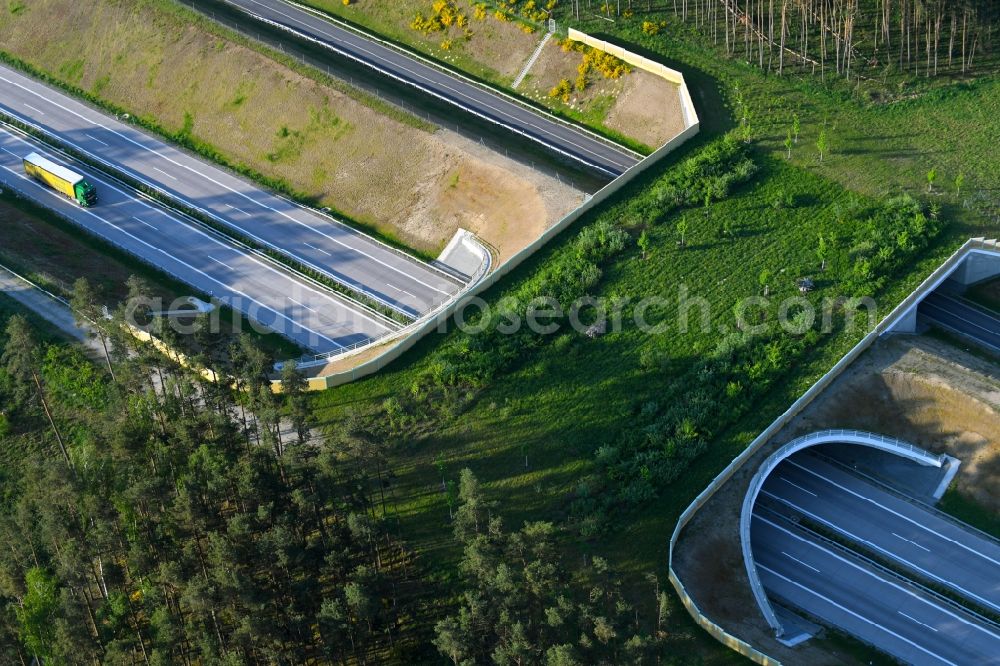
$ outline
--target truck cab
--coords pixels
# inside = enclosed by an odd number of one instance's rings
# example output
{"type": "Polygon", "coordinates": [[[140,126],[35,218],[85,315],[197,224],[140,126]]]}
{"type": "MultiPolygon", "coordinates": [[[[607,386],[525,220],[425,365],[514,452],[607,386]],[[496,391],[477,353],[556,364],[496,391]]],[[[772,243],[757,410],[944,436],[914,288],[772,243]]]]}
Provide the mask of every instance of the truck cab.
{"type": "Polygon", "coordinates": [[[93,207],[97,202],[97,193],[95,187],[85,180],[81,180],[74,185],[75,198],[80,205],[84,207],[93,207]]]}

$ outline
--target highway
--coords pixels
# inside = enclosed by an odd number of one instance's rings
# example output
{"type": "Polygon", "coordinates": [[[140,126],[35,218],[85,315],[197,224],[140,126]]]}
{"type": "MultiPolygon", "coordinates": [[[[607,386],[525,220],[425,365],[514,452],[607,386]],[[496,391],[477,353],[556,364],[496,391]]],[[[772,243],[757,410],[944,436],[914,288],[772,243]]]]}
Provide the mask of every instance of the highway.
{"type": "Polygon", "coordinates": [[[785,461],[772,472],[762,488],[762,496],[776,500],[919,575],[946,586],[973,602],[1000,614],[1000,545],[917,504],[906,500],[815,456],[799,455],[785,461]]]}
{"type": "Polygon", "coordinates": [[[503,127],[511,130],[608,176],[616,177],[640,161],[641,155],[605,140],[590,132],[528,107],[473,81],[454,75],[440,68],[341,26],[317,12],[282,0],[223,0],[229,4],[251,15],[326,47],[339,54],[503,127]]]}
{"type": "Polygon", "coordinates": [[[938,290],[928,295],[920,304],[918,310],[919,314],[944,326],[968,337],[1000,353],[1000,316],[972,305],[967,302],[938,290]]]}
{"type": "Polygon", "coordinates": [[[233,308],[269,329],[273,330],[318,353],[330,352],[384,334],[392,329],[380,319],[364,313],[351,304],[324,289],[310,287],[282,269],[249,254],[227,241],[187,223],[169,211],[135,196],[110,180],[76,163],[71,164],[49,151],[39,142],[28,140],[0,127],[0,182],[74,222],[84,229],[233,308]],[[97,188],[98,204],[87,210],[24,174],[22,158],[34,150],[84,175],[97,188]]]}
{"type": "Polygon", "coordinates": [[[462,286],[455,279],[430,266],[393,249],[356,230],[252,184],[223,169],[170,146],[158,139],[0,64],[0,111],[45,130],[80,152],[120,170],[136,180],[162,191],[262,245],[273,249],[409,317],[415,319],[451,298],[462,286]]]}
{"type": "Polygon", "coordinates": [[[930,594],[829,545],[820,543],[806,533],[781,520],[755,514],[751,526],[751,538],[760,577],[768,593],[816,618],[845,631],[909,664],[942,664],[952,666],[986,666],[1000,664],[1000,630],[930,594]]]}

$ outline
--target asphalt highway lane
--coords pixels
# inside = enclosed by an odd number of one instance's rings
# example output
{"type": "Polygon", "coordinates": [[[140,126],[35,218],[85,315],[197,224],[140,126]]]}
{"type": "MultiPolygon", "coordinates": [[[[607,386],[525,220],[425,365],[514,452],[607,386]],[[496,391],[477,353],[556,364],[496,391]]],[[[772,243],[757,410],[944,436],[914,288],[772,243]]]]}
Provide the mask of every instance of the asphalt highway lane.
{"type": "Polygon", "coordinates": [[[46,207],[56,211],[88,231],[224,303],[263,325],[318,353],[331,352],[384,334],[391,329],[381,320],[358,310],[352,305],[326,290],[308,286],[282,269],[249,254],[232,244],[187,223],[167,210],[139,198],[107,179],[76,163],[70,164],[48,151],[38,142],[26,139],[0,128],[0,182],[46,207]],[[87,210],[24,174],[22,159],[33,150],[84,175],[97,188],[98,204],[87,210]]]}
{"type": "Polygon", "coordinates": [[[251,239],[277,251],[414,319],[450,299],[462,287],[455,279],[426,264],[393,249],[341,223],[260,188],[216,166],[174,148],[128,124],[119,121],[10,68],[0,65],[0,111],[46,130],[83,153],[127,173],[130,177],[167,193],[251,239]]]}
{"type": "Polygon", "coordinates": [[[812,616],[852,634],[907,663],[955,666],[987,666],[1000,664],[1000,630],[918,588],[874,568],[853,556],[837,551],[785,523],[755,514],[751,527],[753,549],[761,579],[768,593],[812,616]]]}
{"type": "Polygon", "coordinates": [[[980,342],[1000,353],[1000,317],[947,294],[937,291],[927,296],[919,306],[919,313],[924,316],[980,342]]]}
{"type": "Polygon", "coordinates": [[[785,461],[772,472],[762,489],[762,495],[778,501],[916,573],[948,587],[972,601],[995,612],[1000,612],[1000,547],[997,543],[940,516],[913,502],[908,501],[838,467],[812,456],[797,456],[785,461]]]}
{"type": "Polygon", "coordinates": [[[529,108],[474,82],[461,78],[343,27],[305,8],[279,0],[223,0],[247,13],[310,39],[342,55],[404,82],[436,97],[513,131],[586,165],[608,176],[616,177],[640,161],[642,156],[604,140],[589,132],[529,108]]]}

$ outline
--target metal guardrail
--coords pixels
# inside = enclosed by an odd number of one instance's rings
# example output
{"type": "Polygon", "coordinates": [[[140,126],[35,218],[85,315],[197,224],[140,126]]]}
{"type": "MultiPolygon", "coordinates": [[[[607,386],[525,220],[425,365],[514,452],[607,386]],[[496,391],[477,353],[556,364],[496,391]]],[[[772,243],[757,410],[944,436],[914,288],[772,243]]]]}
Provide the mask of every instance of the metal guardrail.
{"type": "MultiPolygon", "coordinates": [[[[580,163],[616,179],[620,175],[578,155],[565,150],[545,140],[539,136],[525,131],[512,124],[491,116],[444,95],[430,86],[425,86],[401,76],[368,60],[359,57],[344,49],[301,32],[293,28],[271,20],[238,6],[232,5],[240,11],[260,22],[325,48],[403,84],[419,90],[494,125],[502,127],[565,157],[580,163]]],[[[413,52],[405,50],[394,44],[387,42],[344,22],[310,8],[289,2],[299,8],[318,16],[358,35],[376,42],[401,54],[417,59],[441,72],[461,79],[470,84],[502,97],[524,109],[546,117],[578,132],[585,134],[620,152],[629,154],[633,159],[641,160],[644,156],[593,132],[526,103],[497,89],[473,80],[413,52]]]]}
{"type": "MultiPolygon", "coordinates": [[[[361,308],[367,313],[394,325],[399,325],[380,313],[339,293],[333,291],[313,278],[277,261],[272,257],[229,236],[178,209],[169,206],[131,185],[115,175],[113,166],[110,170],[96,169],[104,177],[118,186],[158,209],[168,211],[179,220],[194,227],[251,255],[273,267],[291,274],[297,279],[340,299],[349,307],[361,308]]],[[[24,139],[38,142],[70,163],[76,163],[81,161],[67,153],[58,146],[41,140],[0,119],[0,126],[24,139]]],[[[150,264],[149,260],[128,248],[103,237],[98,237],[145,264],[150,264]]],[[[162,266],[156,268],[182,283],[188,284],[184,277],[162,266]]],[[[53,209],[52,213],[66,220],[74,226],[78,226],[76,222],[59,211],[53,209]]],[[[38,132],[52,136],[39,127],[38,132]]],[[[30,123],[24,123],[33,128],[37,127],[30,123]]]]}
{"type": "Polygon", "coordinates": [[[792,525],[796,528],[825,545],[847,557],[858,559],[884,575],[900,583],[916,588],[956,611],[969,615],[994,628],[1000,629],[1000,623],[976,610],[963,605],[923,583],[919,581],[908,577],[865,554],[852,549],[841,543],[809,527],[793,521],[771,508],[765,509],[779,519],[792,525]]]}
{"type": "MultiPolygon", "coordinates": [[[[306,356],[296,360],[296,367],[300,369],[321,366],[364,348],[375,346],[398,338],[405,337],[428,321],[439,316],[443,312],[453,303],[467,294],[484,278],[493,266],[493,253],[488,244],[477,237],[473,236],[482,249],[483,260],[476,272],[462,290],[427,314],[401,329],[354,343],[343,348],[322,354],[306,356]]],[[[275,370],[280,372],[285,367],[285,362],[274,363],[275,370]]]]}
{"type": "MultiPolygon", "coordinates": [[[[191,201],[186,200],[165,190],[146,179],[143,175],[109,161],[61,138],[30,120],[8,111],[4,114],[45,136],[49,147],[65,145],[102,165],[103,169],[115,173],[121,173],[178,206],[195,211],[240,234],[322,275],[348,290],[414,320],[413,315],[365,289],[301,258],[291,254],[281,247],[258,237],[242,228],[191,201]]],[[[268,189],[268,193],[292,205],[322,216],[391,250],[398,254],[412,258],[398,250],[374,238],[352,228],[323,211],[294,202],[275,192],[268,189]]],[[[339,294],[353,305],[365,309],[366,313],[374,315],[386,321],[392,321],[371,307],[344,294],[339,294]]],[[[305,277],[301,272],[285,264],[281,264],[283,268],[305,277]]],[[[225,237],[245,248],[250,247],[230,236],[225,237]]],[[[183,152],[179,146],[169,142],[170,147],[183,152]]],[[[426,263],[421,263],[444,275],[444,273],[426,263]]],[[[317,285],[322,284],[311,278],[311,282],[317,285]]],[[[224,168],[220,165],[212,163],[216,168],[224,168]]],[[[131,185],[127,185],[132,190],[136,190],[131,185]]],[[[267,256],[259,252],[258,256],[267,256]]],[[[121,178],[114,179],[121,183],[121,178]]],[[[218,230],[212,232],[219,234],[218,230]]],[[[273,256],[270,261],[274,262],[273,256]]]]}
{"type": "Polygon", "coordinates": [[[810,454],[830,464],[841,468],[845,471],[861,477],[886,492],[901,500],[914,505],[955,526],[974,533],[981,538],[1000,547],[1000,539],[960,520],[929,503],[910,496],[898,489],[886,483],[880,479],[853,468],[841,461],[813,450],[810,454]]]}
{"type": "MultiPolygon", "coordinates": [[[[544,116],[553,121],[584,134],[608,146],[629,154],[641,161],[643,155],[586,127],[570,121],[547,110],[531,104],[520,98],[492,85],[472,78],[460,71],[446,66],[417,52],[387,40],[383,39],[372,33],[337,17],[304,5],[293,0],[283,0],[287,3],[337,25],[356,34],[421,62],[451,76],[458,78],[472,85],[501,97],[525,109],[544,116]]],[[[518,16],[518,20],[536,24],[541,29],[549,28],[549,32],[558,32],[547,25],[542,25],[518,16]]],[[[499,6],[495,3],[490,2],[495,7],[499,6]]]]}

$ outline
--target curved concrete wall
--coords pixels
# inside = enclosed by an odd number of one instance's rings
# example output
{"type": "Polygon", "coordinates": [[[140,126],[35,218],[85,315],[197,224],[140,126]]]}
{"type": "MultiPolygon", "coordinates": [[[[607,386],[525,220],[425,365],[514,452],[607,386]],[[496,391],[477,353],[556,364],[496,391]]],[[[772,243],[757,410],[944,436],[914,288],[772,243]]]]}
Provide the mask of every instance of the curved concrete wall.
{"type": "Polygon", "coordinates": [[[750,528],[752,511],[762,486],[772,471],[784,460],[801,450],[826,443],[842,443],[867,446],[908,458],[922,465],[940,467],[944,464],[944,456],[937,456],[904,441],[868,432],[849,430],[825,430],[794,439],[781,447],[763,462],[751,481],[742,506],[740,521],[740,542],[745,566],[751,589],[763,615],[779,637],[783,634],[784,630],[761,584],[753,557],[750,539],[750,528]]]}
{"type": "Polygon", "coordinates": [[[759,452],[775,435],[829,386],[832,382],[882,335],[892,331],[894,326],[910,310],[974,252],[1000,252],[1000,243],[982,238],[972,238],[955,251],[945,262],[929,275],[919,287],[902,302],[837,363],[748,445],[730,464],[720,472],[680,515],[670,538],[668,554],[669,579],[695,621],[719,641],[760,664],[771,665],[781,663],[743,640],[732,635],[699,610],[673,566],[673,555],[681,533],[695,515],[747,461],[759,452]]]}

